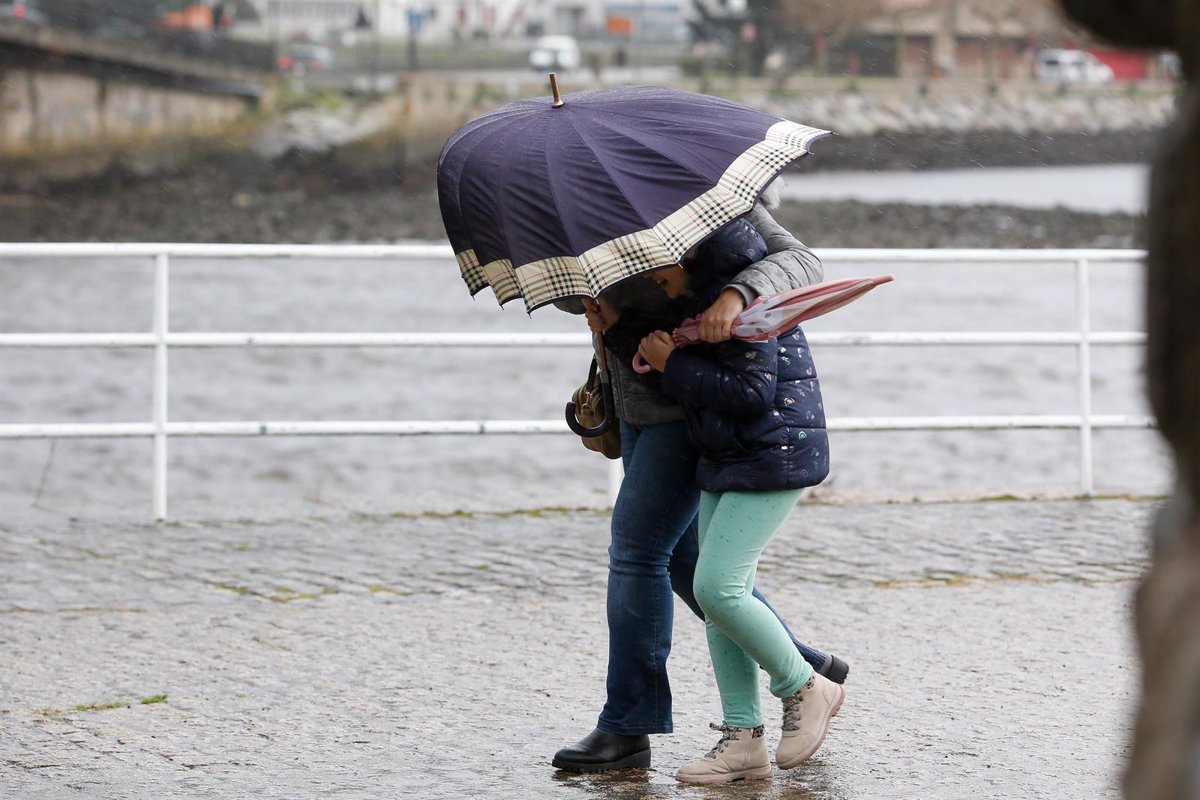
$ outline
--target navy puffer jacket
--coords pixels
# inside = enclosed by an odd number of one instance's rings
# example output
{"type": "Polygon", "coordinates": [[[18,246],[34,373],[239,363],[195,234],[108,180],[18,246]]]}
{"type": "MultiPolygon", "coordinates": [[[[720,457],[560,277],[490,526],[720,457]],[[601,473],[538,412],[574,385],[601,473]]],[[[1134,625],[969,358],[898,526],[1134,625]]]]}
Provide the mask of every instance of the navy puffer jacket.
{"type": "MultiPolygon", "coordinates": [[[[798,327],[778,338],[759,343],[732,340],[714,345],[703,343],[678,349],[668,358],[661,387],[683,406],[690,435],[701,453],[696,482],[704,491],[766,491],[799,488],[819,484],[829,471],[828,439],[819,383],[807,341],[798,327]]],[[[729,271],[744,261],[761,258],[766,246],[753,228],[741,221],[725,226],[699,249],[690,270],[689,293],[700,310],[712,303],[727,282],[729,271]]]]}
{"type": "Polygon", "coordinates": [[[818,378],[804,333],[797,327],[780,337],[757,343],[732,340],[713,345],[704,343],[675,350],[668,359],[663,376],[663,388],[683,405],[691,438],[702,451],[696,481],[704,491],[768,491],[815,486],[829,474],[828,440],[818,378]]]}

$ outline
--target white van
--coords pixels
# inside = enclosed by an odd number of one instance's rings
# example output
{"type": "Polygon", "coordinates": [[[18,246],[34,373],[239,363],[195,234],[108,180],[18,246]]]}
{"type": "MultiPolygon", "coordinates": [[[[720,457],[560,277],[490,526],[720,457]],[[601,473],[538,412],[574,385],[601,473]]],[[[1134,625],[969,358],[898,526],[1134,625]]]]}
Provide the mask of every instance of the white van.
{"type": "Polygon", "coordinates": [[[539,37],[529,55],[529,63],[532,68],[539,71],[554,70],[571,70],[578,69],[582,63],[581,52],[578,44],[574,37],[561,35],[539,37]]]}
{"type": "Polygon", "coordinates": [[[1035,74],[1036,79],[1045,83],[1066,83],[1103,84],[1112,82],[1114,78],[1113,70],[1087,51],[1075,50],[1049,49],[1038,52],[1035,74]]]}

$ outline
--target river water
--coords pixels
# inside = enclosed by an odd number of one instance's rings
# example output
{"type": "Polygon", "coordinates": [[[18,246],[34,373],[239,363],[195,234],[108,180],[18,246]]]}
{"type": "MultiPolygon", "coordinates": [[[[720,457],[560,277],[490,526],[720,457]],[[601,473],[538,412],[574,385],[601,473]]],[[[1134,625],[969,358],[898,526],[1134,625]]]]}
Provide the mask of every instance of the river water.
{"type": "Polygon", "coordinates": [[[851,200],[872,203],[904,203],[928,205],[965,205],[988,204],[1047,209],[1060,207],[1082,212],[1139,214],[1145,212],[1148,166],[1144,164],[1107,164],[1077,166],[1000,168],[889,172],[860,171],[807,173],[789,178],[782,190],[783,198],[794,201],[851,200]]]}

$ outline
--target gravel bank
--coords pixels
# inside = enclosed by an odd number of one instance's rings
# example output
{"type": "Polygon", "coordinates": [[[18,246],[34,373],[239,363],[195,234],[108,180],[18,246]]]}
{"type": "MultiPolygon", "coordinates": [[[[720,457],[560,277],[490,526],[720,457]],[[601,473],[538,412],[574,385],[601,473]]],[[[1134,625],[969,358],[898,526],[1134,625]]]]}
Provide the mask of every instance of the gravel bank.
{"type": "Polygon", "coordinates": [[[785,203],[775,212],[776,219],[808,244],[825,247],[933,248],[1125,248],[1145,246],[1142,231],[1144,217],[1126,214],[1094,214],[1061,209],[1045,210],[998,206],[925,206],[898,204],[875,205],[858,202],[785,203]]]}
{"type": "MultiPolygon", "coordinates": [[[[290,155],[272,161],[241,151],[208,156],[173,174],[144,178],[115,171],[99,180],[47,187],[41,192],[0,194],[0,241],[133,241],[300,242],[443,240],[431,170],[398,178],[382,171],[374,181],[328,154],[290,155]]],[[[777,217],[809,242],[824,246],[925,247],[1140,247],[1140,216],[1124,214],[1087,214],[1060,209],[1052,212],[990,206],[932,207],[837,202],[784,204],[777,217]]],[[[1092,134],[1025,136],[1012,133],[896,134],[860,139],[837,137],[822,142],[820,156],[806,161],[805,169],[915,169],[1143,161],[1152,148],[1154,134],[1142,130],[1092,134]]]]}

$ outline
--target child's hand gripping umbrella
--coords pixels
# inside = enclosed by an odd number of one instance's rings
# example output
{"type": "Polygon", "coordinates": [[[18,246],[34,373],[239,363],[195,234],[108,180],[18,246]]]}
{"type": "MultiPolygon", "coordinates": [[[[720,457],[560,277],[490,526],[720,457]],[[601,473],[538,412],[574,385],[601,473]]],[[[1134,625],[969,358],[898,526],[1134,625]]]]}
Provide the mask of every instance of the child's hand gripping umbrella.
{"type": "MultiPolygon", "coordinates": [[[[874,277],[854,278],[810,285],[786,292],[759,297],[734,319],[730,332],[732,338],[748,341],[762,341],[785,332],[804,321],[832,311],[856,299],[876,286],[892,281],[895,276],[888,274],[874,277]]],[[[681,347],[700,342],[699,329],[699,316],[683,322],[672,334],[676,345],[681,347]]],[[[633,360],[633,369],[641,375],[652,369],[638,353],[633,360]]]]}

